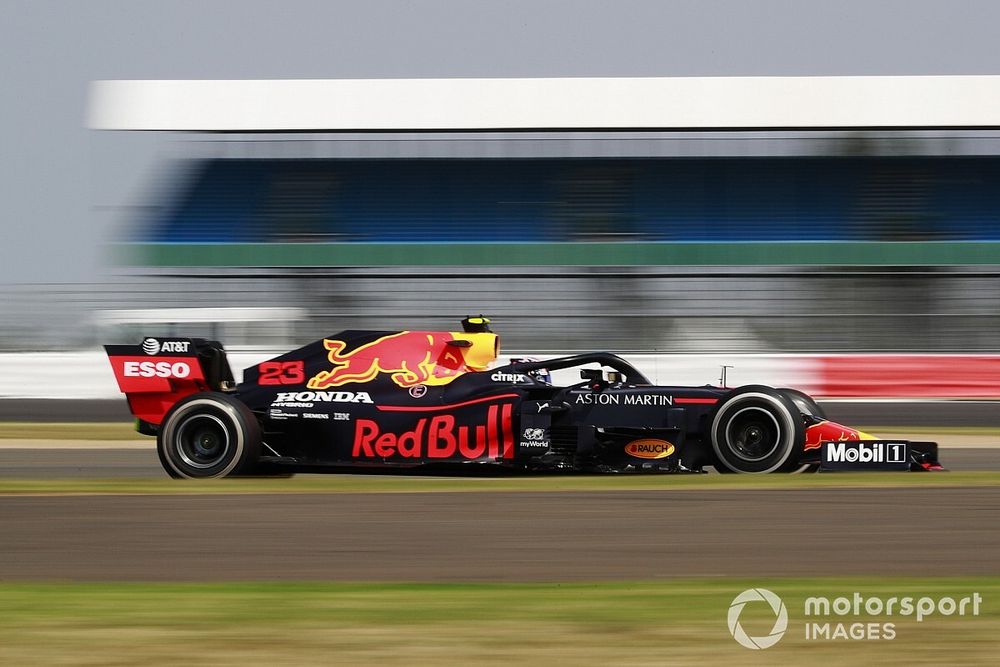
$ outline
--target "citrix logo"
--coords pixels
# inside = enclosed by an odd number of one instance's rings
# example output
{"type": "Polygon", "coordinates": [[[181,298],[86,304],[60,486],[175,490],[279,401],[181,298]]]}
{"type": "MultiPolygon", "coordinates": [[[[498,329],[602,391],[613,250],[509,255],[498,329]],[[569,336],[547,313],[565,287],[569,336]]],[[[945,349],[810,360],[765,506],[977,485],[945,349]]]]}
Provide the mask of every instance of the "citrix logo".
{"type": "Polygon", "coordinates": [[[516,373],[511,373],[495,372],[489,377],[495,382],[504,382],[517,383],[524,382],[528,379],[524,374],[516,373]]]}
{"type": "Polygon", "coordinates": [[[746,648],[754,650],[760,650],[768,648],[776,644],[782,637],[786,631],[788,623],[788,616],[786,608],[781,598],[771,591],[761,588],[747,589],[735,597],[728,611],[728,625],[730,633],[737,642],[746,648]],[[752,637],[747,634],[740,623],[740,617],[745,606],[750,602],[764,602],[768,604],[775,615],[775,622],[769,634],[757,637],[752,637]]]}

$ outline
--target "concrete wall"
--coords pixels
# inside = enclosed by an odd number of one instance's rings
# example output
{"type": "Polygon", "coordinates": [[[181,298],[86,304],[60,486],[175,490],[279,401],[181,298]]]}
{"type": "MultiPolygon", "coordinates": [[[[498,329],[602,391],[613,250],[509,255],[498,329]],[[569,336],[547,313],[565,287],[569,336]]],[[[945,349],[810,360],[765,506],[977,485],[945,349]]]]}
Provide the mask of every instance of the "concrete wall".
{"type": "MultiPolygon", "coordinates": [[[[721,364],[731,365],[727,375],[727,385],[761,384],[798,388],[819,397],[914,398],[1000,398],[1000,355],[808,355],[774,354],[744,355],[698,354],[651,355],[624,355],[655,383],[666,385],[691,385],[718,384],[721,364]]],[[[116,399],[120,394],[105,353],[98,351],[60,353],[18,353],[0,354],[0,398],[116,399]]],[[[237,379],[241,379],[243,369],[280,353],[267,351],[247,352],[235,351],[228,354],[237,379]]],[[[580,381],[575,370],[559,371],[554,379],[558,385],[580,381]]],[[[536,355],[515,353],[510,356],[533,356],[543,359],[558,355],[536,355]]],[[[510,357],[502,357],[498,363],[505,363],[510,357]]]]}

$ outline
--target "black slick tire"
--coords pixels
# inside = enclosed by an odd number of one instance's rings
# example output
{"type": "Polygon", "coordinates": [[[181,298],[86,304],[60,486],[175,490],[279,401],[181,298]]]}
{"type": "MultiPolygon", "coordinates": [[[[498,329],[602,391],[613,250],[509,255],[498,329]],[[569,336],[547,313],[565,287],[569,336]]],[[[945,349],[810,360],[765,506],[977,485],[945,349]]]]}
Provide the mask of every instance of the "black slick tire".
{"type": "Polygon", "coordinates": [[[759,474],[775,472],[790,472],[802,466],[799,462],[805,439],[805,427],[799,410],[789,397],[770,387],[750,385],[734,390],[723,399],[712,417],[709,436],[717,461],[717,469],[736,473],[759,474]]]}
{"type": "Polygon", "coordinates": [[[161,463],[171,478],[204,479],[253,474],[261,452],[262,435],[259,423],[247,406],[229,395],[216,392],[201,392],[183,399],[173,406],[161,423],[157,438],[157,451],[161,463]]]}

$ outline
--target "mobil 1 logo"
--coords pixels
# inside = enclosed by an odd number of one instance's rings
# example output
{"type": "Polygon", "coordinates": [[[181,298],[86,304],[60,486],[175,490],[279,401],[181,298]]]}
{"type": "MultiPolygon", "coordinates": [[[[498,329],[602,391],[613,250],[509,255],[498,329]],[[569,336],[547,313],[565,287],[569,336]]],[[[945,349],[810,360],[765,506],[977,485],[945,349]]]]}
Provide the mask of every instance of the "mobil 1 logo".
{"type": "Polygon", "coordinates": [[[850,440],[848,441],[826,441],[822,442],[821,469],[833,471],[880,470],[906,471],[910,469],[909,441],[903,441],[867,440],[869,441],[850,440]]]}

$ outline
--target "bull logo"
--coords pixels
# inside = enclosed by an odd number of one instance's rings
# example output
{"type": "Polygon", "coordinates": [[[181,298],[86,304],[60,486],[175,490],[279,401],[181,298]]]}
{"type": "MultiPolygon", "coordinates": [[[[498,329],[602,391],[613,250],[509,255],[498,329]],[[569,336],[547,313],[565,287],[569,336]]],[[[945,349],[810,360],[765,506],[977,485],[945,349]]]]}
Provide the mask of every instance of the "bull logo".
{"type": "Polygon", "coordinates": [[[819,449],[824,441],[872,440],[877,440],[875,436],[862,431],[855,430],[830,421],[824,421],[808,427],[806,431],[806,439],[803,450],[819,449]]]}
{"type": "Polygon", "coordinates": [[[307,382],[309,389],[325,389],[351,383],[364,383],[372,381],[380,374],[389,374],[393,382],[400,387],[407,388],[419,385],[436,386],[447,384],[465,372],[484,370],[496,356],[496,335],[488,333],[460,334],[432,332],[403,332],[385,336],[345,353],[347,345],[343,340],[323,340],[329,361],[335,366],[332,370],[320,372],[307,382]]]}

